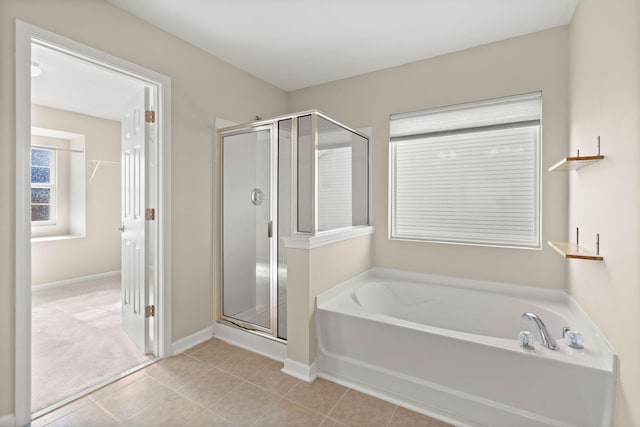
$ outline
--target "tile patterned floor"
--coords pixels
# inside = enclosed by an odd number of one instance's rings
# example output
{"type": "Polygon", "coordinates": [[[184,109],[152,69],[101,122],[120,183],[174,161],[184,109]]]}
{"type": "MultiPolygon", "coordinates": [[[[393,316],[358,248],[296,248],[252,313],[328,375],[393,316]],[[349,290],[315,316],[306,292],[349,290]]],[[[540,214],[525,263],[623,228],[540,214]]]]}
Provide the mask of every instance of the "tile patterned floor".
{"type": "Polygon", "coordinates": [[[139,426],[240,427],[244,426],[303,427],[309,426],[322,427],[366,426],[403,427],[421,426],[428,427],[445,427],[450,425],[323,379],[318,379],[312,383],[303,382],[280,372],[282,364],[216,339],[212,339],[179,355],[159,362],[94,392],[87,396],[33,421],[32,426],[68,427],[77,426],[139,426]]]}

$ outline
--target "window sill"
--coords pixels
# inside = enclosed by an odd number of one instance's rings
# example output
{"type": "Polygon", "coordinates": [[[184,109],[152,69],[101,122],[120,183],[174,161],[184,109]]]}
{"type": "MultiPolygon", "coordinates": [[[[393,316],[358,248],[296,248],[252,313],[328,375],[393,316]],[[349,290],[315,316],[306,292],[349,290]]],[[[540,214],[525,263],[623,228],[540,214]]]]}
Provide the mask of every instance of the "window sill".
{"type": "Polygon", "coordinates": [[[83,235],[56,235],[52,236],[44,236],[32,237],[31,240],[32,243],[44,242],[53,241],[69,240],[76,239],[80,239],[86,237],[83,235]]]}

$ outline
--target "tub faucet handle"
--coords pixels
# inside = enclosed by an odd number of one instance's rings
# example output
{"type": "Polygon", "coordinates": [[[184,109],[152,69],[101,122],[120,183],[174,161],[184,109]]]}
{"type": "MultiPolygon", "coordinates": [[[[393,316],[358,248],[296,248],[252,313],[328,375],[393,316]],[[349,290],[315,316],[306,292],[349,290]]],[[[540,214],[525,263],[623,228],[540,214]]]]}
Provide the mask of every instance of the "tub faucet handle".
{"type": "Polygon", "coordinates": [[[567,333],[567,332],[571,331],[571,328],[568,326],[564,326],[562,329],[562,338],[565,338],[567,333]]]}
{"type": "Polygon", "coordinates": [[[584,340],[583,336],[580,332],[573,330],[569,330],[571,331],[567,331],[565,339],[568,346],[577,349],[584,349],[584,340]]]}
{"type": "Polygon", "coordinates": [[[518,339],[521,347],[526,350],[534,350],[535,348],[533,345],[533,339],[532,334],[528,331],[521,331],[518,335],[518,339]]]}

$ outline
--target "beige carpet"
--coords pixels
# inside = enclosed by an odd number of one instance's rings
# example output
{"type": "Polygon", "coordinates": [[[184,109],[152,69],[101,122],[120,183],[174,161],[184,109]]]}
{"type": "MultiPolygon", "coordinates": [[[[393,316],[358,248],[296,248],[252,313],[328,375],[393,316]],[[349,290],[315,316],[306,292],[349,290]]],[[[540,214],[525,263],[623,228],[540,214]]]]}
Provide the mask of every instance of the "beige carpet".
{"type": "Polygon", "coordinates": [[[141,353],[121,327],[121,310],[120,277],[113,277],[33,291],[32,296],[32,412],[45,408],[87,388],[136,366],[150,358],[141,353]]]}

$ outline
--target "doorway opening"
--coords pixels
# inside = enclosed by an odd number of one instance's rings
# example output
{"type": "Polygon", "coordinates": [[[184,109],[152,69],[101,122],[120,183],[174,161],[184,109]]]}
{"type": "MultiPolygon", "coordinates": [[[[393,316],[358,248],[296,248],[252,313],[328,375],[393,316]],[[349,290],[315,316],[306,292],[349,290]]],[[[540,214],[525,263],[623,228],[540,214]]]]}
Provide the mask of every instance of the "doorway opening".
{"type": "Polygon", "coordinates": [[[58,407],[171,353],[170,304],[170,252],[169,244],[170,86],[169,78],[25,23],[16,21],[16,378],[16,420],[19,425],[58,407]]]}
{"type": "MultiPolygon", "coordinates": [[[[128,319],[123,309],[122,247],[126,249],[137,246],[123,244],[120,230],[124,218],[122,205],[123,147],[136,126],[125,122],[135,119],[129,112],[127,101],[143,96],[146,86],[135,78],[112,73],[100,67],[33,41],[31,49],[32,78],[31,129],[31,211],[32,335],[32,412],[36,415],[83,391],[153,359],[155,352],[144,343],[153,341],[153,332],[147,337],[137,336],[136,319],[128,319]]],[[[144,259],[138,258],[127,269],[145,271],[144,259]]]]}

